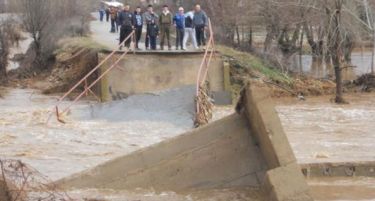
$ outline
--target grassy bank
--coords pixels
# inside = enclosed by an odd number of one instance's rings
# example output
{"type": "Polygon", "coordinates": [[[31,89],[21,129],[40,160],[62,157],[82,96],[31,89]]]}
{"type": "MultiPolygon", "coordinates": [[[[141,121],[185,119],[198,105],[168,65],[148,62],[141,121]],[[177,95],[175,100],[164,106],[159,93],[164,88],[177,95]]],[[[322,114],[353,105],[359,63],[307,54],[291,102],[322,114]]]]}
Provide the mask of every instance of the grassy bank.
{"type": "Polygon", "coordinates": [[[251,76],[270,80],[287,85],[291,85],[293,82],[293,78],[288,75],[281,72],[280,70],[265,62],[260,58],[248,53],[239,51],[229,47],[223,46],[218,46],[218,51],[230,59],[229,62],[232,68],[245,69],[249,70],[251,76]]]}
{"type": "Polygon", "coordinates": [[[302,95],[306,96],[313,95],[323,95],[332,94],[334,91],[335,85],[333,81],[327,80],[319,80],[290,73],[284,73],[279,69],[261,58],[247,52],[242,52],[226,46],[218,46],[217,49],[223,56],[225,60],[230,66],[231,82],[234,95],[236,98],[240,90],[247,81],[251,80],[268,86],[271,90],[274,97],[292,96],[302,95]]]}

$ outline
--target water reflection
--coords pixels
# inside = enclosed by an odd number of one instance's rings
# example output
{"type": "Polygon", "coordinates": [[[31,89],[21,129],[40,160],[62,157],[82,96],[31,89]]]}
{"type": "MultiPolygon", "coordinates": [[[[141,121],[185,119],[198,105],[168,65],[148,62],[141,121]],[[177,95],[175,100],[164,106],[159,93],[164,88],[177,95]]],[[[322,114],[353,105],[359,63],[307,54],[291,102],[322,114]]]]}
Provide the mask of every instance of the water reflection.
{"type": "MultiPolygon", "coordinates": [[[[361,75],[371,72],[372,56],[372,52],[356,52],[352,54],[352,64],[345,67],[342,71],[343,76],[343,80],[352,80],[361,75]]],[[[313,59],[311,55],[302,55],[302,68],[294,70],[299,73],[302,69],[302,73],[319,79],[324,78],[330,78],[334,77],[334,71],[332,66],[327,66],[324,62],[318,61],[313,59]]]]}

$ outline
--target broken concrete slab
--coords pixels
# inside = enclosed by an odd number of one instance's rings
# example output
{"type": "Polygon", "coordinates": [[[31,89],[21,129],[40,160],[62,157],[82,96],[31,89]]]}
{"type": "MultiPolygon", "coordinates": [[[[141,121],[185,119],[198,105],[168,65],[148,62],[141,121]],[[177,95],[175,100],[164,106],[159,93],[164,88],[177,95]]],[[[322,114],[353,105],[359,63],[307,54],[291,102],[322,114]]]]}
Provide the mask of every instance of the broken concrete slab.
{"type": "Polygon", "coordinates": [[[246,113],[247,118],[249,122],[252,133],[254,137],[261,149],[264,157],[270,169],[290,164],[296,162],[295,156],[284,131],[277,113],[275,109],[275,105],[272,100],[267,88],[263,86],[250,86],[246,88],[247,89],[242,91],[242,96],[239,105],[243,108],[242,112],[246,113]]]}
{"type": "Polygon", "coordinates": [[[235,114],[210,125],[193,131],[171,140],[169,140],[126,156],[112,160],[95,168],[56,182],[66,188],[92,188],[131,189],[142,188],[147,189],[152,188],[158,191],[170,190],[177,191],[186,189],[203,188],[226,188],[240,186],[260,186],[266,167],[264,162],[260,156],[260,152],[258,148],[251,137],[246,120],[242,115],[235,114]]]}
{"type": "Polygon", "coordinates": [[[249,122],[250,128],[254,138],[261,150],[263,158],[266,162],[269,169],[266,174],[266,178],[263,184],[263,188],[268,195],[270,195],[268,199],[274,201],[306,201],[313,200],[310,194],[308,186],[298,165],[295,157],[286,135],[284,131],[277,113],[275,109],[275,105],[272,100],[267,88],[263,86],[258,86],[255,84],[249,84],[241,93],[242,95],[237,110],[245,114],[249,122]]]}
{"type": "Polygon", "coordinates": [[[55,182],[66,188],[104,188],[129,190],[138,188],[151,189],[158,191],[183,191],[189,189],[226,188],[244,186],[250,186],[262,189],[268,200],[273,201],[292,201],[313,200],[310,195],[309,189],[290,146],[267,90],[255,85],[250,85],[244,89],[238,108],[241,113],[233,115],[177,137],[125,156],[118,158],[89,170],[55,182]]]}

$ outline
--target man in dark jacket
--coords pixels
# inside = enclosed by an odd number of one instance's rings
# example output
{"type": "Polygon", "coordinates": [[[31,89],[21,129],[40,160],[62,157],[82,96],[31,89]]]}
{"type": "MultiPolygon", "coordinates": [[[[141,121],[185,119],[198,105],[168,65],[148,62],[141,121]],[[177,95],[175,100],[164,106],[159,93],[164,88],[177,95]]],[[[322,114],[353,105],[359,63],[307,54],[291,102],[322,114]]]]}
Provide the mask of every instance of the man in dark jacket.
{"type": "MultiPolygon", "coordinates": [[[[146,11],[143,16],[147,31],[146,33],[145,44],[146,49],[148,49],[150,45],[150,41],[151,42],[155,42],[155,50],[156,48],[156,39],[158,34],[155,35],[154,33],[158,33],[159,31],[158,24],[159,20],[159,16],[153,11],[153,6],[151,5],[149,5],[147,9],[147,13],[146,11]],[[153,36],[150,35],[150,31],[153,31],[153,36]],[[154,40],[152,41],[151,41],[151,37],[154,40]],[[156,32],[154,31],[157,30],[156,32]]],[[[151,49],[153,49],[154,51],[152,44],[151,45],[151,49]]]]}
{"type": "Polygon", "coordinates": [[[136,49],[140,50],[139,46],[138,45],[141,38],[143,26],[143,17],[141,11],[141,7],[137,7],[133,17],[133,23],[135,27],[136,35],[136,41],[135,45],[136,49]]]}
{"type": "Polygon", "coordinates": [[[196,32],[196,38],[198,43],[198,47],[204,46],[206,45],[205,36],[205,30],[208,26],[208,18],[206,14],[202,9],[201,11],[201,7],[198,3],[195,7],[195,10],[193,22],[196,32]]]}
{"type": "MultiPolygon", "coordinates": [[[[122,44],[127,37],[131,34],[134,28],[133,19],[133,13],[130,12],[130,6],[126,4],[122,12],[119,13],[119,23],[121,27],[120,32],[120,44],[122,44]]],[[[129,39],[125,41],[125,47],[129,48],[131,43],[131,38],[129,38],[129,39]]],[[[120,46],[120,50],[122,47],[123,46],[120,46]]]]}
{"type": "Polygon", "coordinates": [[[185,19],[184,8],[182,7],[180,7],[178,12],[174,17],[173,19],[174,25],[176,28],[176,49],[177,51],[180,45],[181,50],[184,50],[184,46],[183,42],[185,30],[185,19]]]}
{"type": "Polygon", "coordinates": [[[164,5],[162,14],[160,16],[159,20],[161,35],[161,40],[160,47],[161,45],[161,50],[164,50],[164,44],[165,38],[167,38],[168,48],[170,50],[171,50],[170,35],[172,25],[173,21],[173,18],[168,6],[166,5],[164,5]]]}

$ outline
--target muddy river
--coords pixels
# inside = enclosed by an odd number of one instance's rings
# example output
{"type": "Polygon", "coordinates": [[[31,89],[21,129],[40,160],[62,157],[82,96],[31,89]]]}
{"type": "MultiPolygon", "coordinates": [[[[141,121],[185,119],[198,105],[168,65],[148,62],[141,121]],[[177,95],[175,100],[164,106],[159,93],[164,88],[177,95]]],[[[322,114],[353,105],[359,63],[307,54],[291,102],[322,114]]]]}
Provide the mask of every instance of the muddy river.
{"type": "Polygon", "coordinates": [[[345,98],[351,103],[347,105],[337,105],[329,102],[331,97],[326,97],[310,98],[305,102],[289,100],[280,103],[277,109],[283,125],[297,157],[299,163],[325,162],[360,161],[375,161],[375,152],[372,151],[375,145],[375,94],[362,94],[348,95],[345,98]]]}
{"type": "Polygon", "coordinates": [[[58,97],[50,97],[41,95],[31,90],[16,89],[8,90],[0,101],[0,157],[20,159],[30,164],[52,179],[57,179],[96,165],[115,157],[126,154],[185,132],[193,127],[192,114],[194,88],[186,88],[178,90],[153,95],[135,96],[126,101],[116,102],[100,105],[91,104],[84,100],[72,109],[72,114],[65,118],[66,124],[57,123],[54,117],[49,124],[45,124],[58,97]],[[167,101],[172,96],[177,97],[172,101],[167,101]]]}
{"type": "MultiPolygon", "coordinates": [[[[37,91],[25,89],[6,89],[3,97],[0,101],[0,158],[20,159],[34,167],[53,180],[81,171],[113,158],[120,156],[186,132],[193,127],[192,114],[194,88],[187,87],[177,90],[173,90],[151,94],[135,96],[123,101],[104,104],[98,104],[87,101],[81,101],[73,109],[70,115],[65,118],[66,124],[57,123],[54,118],[46,125],[46,121],[58,97],[40,95],[37,91]]],[[[286,132],[294,150],[299,163],[351,161],[375,161],[375,152],[371,151],[375,144],[375,94],[358,94],[348,96],[349,105],[336,105],[329,102],[330,97],[311,98],[304,102],[288,99],[279,101],[277,108],[286,132]]],[[[227,200],[228,196],[237,196],[241,200],[248,200],[254,193],[246,193],[246,189],[232,189],[228,190],[196,192],[179,195],[168,192],[164,193],[136,192],[98,192],[93,190],[70,192],[74,195],[99,195],[112,200],[120,199],[125,194],[130,198],[136,200],[211,200],[214,194],[218,196],[216,200],[227,200]]],[[[309,181],[314,193],[318,195],[322,193],[329,195],[319,200],[371,200],[375,200],[374,181],[365,178],[354,181],[348,180],[313,180],[309,181]],[[345,191],[350,188],[361,189],[365,186],[364,190],[357,190],[353,191],[358,195],[362,192],[370,192],[362,194],[363,199],[354,199],[352,194],[339,197],[335,192],[345,191]]],[[[215,109],[215,120],[234,112],[232,108],[225,107],[215,109]]]]}
{"type": "Polygon", "coordinates": [[[311,192],[316,201],[329,201],[333,200],[338,201],[375,201],[375,178],[354,178],[356,179],[348,178],[318,178],[320,179],[315,179],[307,180],[310,186],[311,192]]]}

